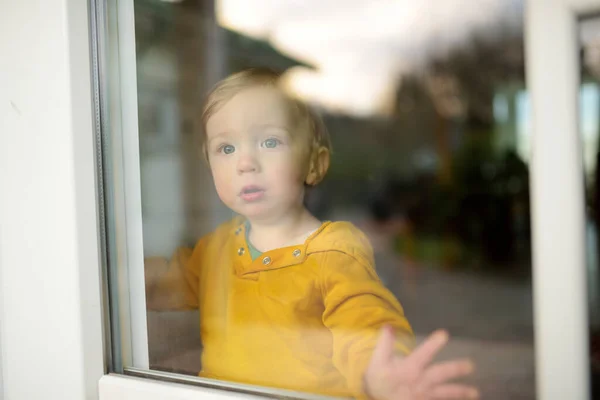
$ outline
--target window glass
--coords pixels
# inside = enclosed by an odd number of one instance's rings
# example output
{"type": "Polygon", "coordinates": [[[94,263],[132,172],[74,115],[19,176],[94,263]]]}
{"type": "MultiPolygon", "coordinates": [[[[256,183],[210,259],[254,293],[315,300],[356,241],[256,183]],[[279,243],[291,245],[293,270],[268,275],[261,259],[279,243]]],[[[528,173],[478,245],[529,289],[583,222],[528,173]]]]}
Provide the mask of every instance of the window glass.
{"type": "MultiPolygon", "coordinates": [[[[388,393],[373,348],[385,353],[386,324],[395,328],[389,355],[414,354],[436,329],[446,329],[452,337],[433,362],[469,358],[477,370],[459,382],[477,387],[481,396],[490,399],[526,399],[535,398],[529,205],[530,109],[524,74],[521,1],[481,0],[475,10],[468,1],[419,2],[397,1],[282,1],[134,0],[138,132],[125,132],[138,140],[139,169],[149,369],[230,382],[334,396],[388,393]]],[[[596,146],[598,88],[591,80],[582,87],[584,135],[596,146]]],[[[595,172],[595,150],[586,151],[586,174],[595,172]]],[[[411,356],[393,358],[404,365],[411,356]]]]}
{"type": "Polygon", "coordinates": [[[598,251],[600,251],[598,229],[600,218],[600,200],[599,159],[600,155],[598,138],[600,131],[599,119],[600,115],[600,20],[596,17],[583,19],[579,24],[579,37],[582,49],[581,78],[581,86],[579,99],[580,129],[584,175],[586,210],[585,217],[588,290],[590,346],[590,360],[592,391],[592,398],[596,398],[600,392],[600,277],[598,269],[598,251]]]}

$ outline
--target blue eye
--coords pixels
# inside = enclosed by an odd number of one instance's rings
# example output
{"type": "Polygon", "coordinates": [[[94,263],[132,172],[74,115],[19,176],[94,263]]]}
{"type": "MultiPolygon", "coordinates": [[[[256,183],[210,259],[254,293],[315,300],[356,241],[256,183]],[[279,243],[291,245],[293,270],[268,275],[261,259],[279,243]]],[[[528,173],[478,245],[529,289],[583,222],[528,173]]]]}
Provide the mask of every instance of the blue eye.
{"type": "Polygon", "coordinates": [[[272,139],[272,138],[264,141],[263,144],[265,148],[275,148],[279,145],[279,141],[276,139],[272,139]]]}
{"type": "Polygon", "coordinates": [[[235,147],[231,145],[222,145],[219,150],[223,153],[226,154],[231,154],[235,151],[235,147]]]}

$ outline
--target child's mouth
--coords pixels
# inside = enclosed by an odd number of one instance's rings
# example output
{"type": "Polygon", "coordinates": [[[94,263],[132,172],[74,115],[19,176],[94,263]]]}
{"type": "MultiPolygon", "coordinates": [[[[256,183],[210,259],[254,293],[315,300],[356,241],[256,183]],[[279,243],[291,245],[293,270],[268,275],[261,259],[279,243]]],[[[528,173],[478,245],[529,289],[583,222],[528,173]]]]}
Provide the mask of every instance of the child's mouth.
{"type": "Polygon", "coordinates": [[[241,189],[239,196],[244,200],[247,201],[255,201],[261,199],[263,196],[265,191],[263,188],[256,186],[251,185],[253,186],[247,186],[241,189]]]}

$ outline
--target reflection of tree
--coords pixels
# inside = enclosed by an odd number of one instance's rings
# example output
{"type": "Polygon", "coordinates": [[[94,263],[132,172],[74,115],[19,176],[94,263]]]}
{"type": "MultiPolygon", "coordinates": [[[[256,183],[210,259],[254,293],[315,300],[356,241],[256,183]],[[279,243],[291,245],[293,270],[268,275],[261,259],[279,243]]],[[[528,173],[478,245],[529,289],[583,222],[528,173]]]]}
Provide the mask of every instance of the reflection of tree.
{"type": "Polygon", "coordinates": [[[437,241],[442,248],[449,242],[457,249],[455,239],[459,239],[462,264],[470,258],[484,262],[484,265],[497,264],[503,265],[519,263],[529,264],[529,207],[527,166],[519,159],[514,148],[503,149],[497,148],[494,128],[493,101],[495,92],[504,85],[523,84],[524,74],[522,38],[506,35],[486,40],[475,38],[467,46],[449,53],[447,57],[435,60],[425,72],[403,78],[396,102],[396,111],[387,129],[380,131],[380,141],[386,145],[381,158],[389,161],[383,169],[388,174],[372,197],[370,207],[375,218],[388,218],[397,212],[407,217],[413,233],[424,242],[437,241]],[[416,152],[427,148],[435,154],[434,170],[423,170],[413,161],[416,152]],[[408,177],[403,179],[393,178],[395,172],[408,177]]]}
{"type": "Polygon", "coordinates": [[[524,83],[524,51],[522,38],[507,32],[494,38],[486,39],[474,36],[469,44],[452,52],[445,58],[439,58],[431,64],[430,73],[434,75],[444,75],[455,78],[467,105],[465,118],[469,121],[473,121],[490,127],[494,124],[492,104],[495,90],[501,85],[517,82],[524,83]]]}
{"type": "Polygon", "coordinates": [[[529,218],[528,173],[526,165],[521,161],[514,151],[508,151],[500,157],[496,156],[487,138],[489,134],[485,132],[477,132],[470,135],[461,151],[456,157],[454,175],[458,206],[455,221],[457,232],[464,242],[468,243],[489,262],[505,264],[527,256],[527,247],[523,247],[529,242],[529,218]]]}
{"type": "MultiPolygon", "coordinates": [[[[430,91],[436,105],[464,102],[464,107],[444,107],[455,112],[443,112],[444,108],[435,107],[442,119],[459,121],[460,132],[451,161],[451,194],[457,196],[452,200],[456,205],[455,213],[448,221],[464,243],[471,247],[489,262],[496,263],[514,262],[518,258],[527,257],[523,249],[529,238],[528,176],[526,167],[511,148],[506,154],[500,155],[494,147],[494,130],[493,97],[499,86],[524,81],[523,46],[522,38],[507,35],[485,40],[475,37],[468,45],[451,53],[444,59],[438,59],[431,65],[430,74],[434,77],[445,77],[446,90],[430,91]]],[[[447,130],[438,134],[443,142],[452,143],[446,136],[451,133],[447,130]]],[[[438,150],[442,159],[447,159],[448,147],[443,147],[438,150]]]]}
{"type": "Polygon", "coordinates": [[[196,45],[195,53],[200,54],[209,46],[211,41],[218,37],[223,38],[218,44],[227,54],[227,59],[223,66],[223,70],[219,72],[220,78],[236,71],[251,67],[268,67],[282,72],[294,66],[310,67],[309,65],[283,54],[276,49],[267,41],[252,38],[234,31],[217,26],[214,17],[214,0],[185,0],[175,3],[171,3],[160,0],[135,0],[136,49],[138,58],[143,57],[150,48],[164,45],[166,41],[175,38],[170,44],[176,47],[181,47],[182,42],[194,41],[196,45]],[[219,30],[216,33],[210,31],[219,30]]]}
{"type": "Polygon", "coordinates": [[[224,28],[218,28],[222,29],[225,37],[225,46],[231,50],[228,57],[229,70],[234,71],[238,71],[249,68],[261,67],[265,67],[283,72],[292,67],[299,66],[310,67],[309,65],[281,53],[266,41],[255,39],[224,28]]]}
{"type": "Polygon", "coordinates": [[[172,27],[173,9],[168,3],[158,0],[136,0],[134,4],[135,22],[136,51],[138,57],[143,56],[150,47],[155,46],[163,40],[168,32],[172,27]]]}

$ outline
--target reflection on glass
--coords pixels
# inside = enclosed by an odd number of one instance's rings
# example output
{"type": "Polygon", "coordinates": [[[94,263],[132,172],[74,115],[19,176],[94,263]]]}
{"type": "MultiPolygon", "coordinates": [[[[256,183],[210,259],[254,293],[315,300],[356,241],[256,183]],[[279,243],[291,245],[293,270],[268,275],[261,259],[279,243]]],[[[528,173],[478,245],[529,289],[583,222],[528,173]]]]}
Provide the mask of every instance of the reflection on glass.
{"type": "MultiPolygon", "coordinates": [[[[477,364],[477,372],[465,381],[478,387],[484,399],[534,399],[533,330],[530,270],[528,102],[524,79],[520,2],[487,1],[473,13],[462,12],[471,3],[452,1],[430,3],[358,1],[354,2],[292,2],[190,1],[175,3],[146,0],[135,0],[141,169],[146,279],[164,279],[171,267],[187,264],[197,240],[234,216],[217,195],[212,174],[202,152],[203,99],[213,85],[227,76],[250,67],[266,67],[281,73],[283,90],[319,110],[332,141],[331,164],[323,182],[307,191],[304,204],[319,221],[349,221],[369,238],[379,279],[400,303],[419,344],[437,328],[447,329],[453,337],[437,360],[468,356],[477,364]]],[[[248,320],[239,320],[235,331],[207,337],[220,329],[208,326],[229,313],[218,278],[210,279],[212,307],[199,311],[148,311],[148,327],[151,368],[196,375],[206,367],[201,360],[233,361],[213,376],[245,382],[258,358],[239,360],[237,355],[210,355],[208,346],[220,340],[259,343],[269,352],[267,327],[251,323],[264,306],[259,300],[244,303],[248,320]]],[[[278,325],[285,335],[305,344],[305,354],[313,355],[326,339],[306,321],[278,325]]],[[[291,276],[275,289],[266,289],[267,282],[257,279],[255,289],[239,288],[238,300],[255,290],[273,304],[307,287],[291,276]]],[[[279,132],[266,132],[259,149],[279,147],[279,132]]],[[[291,376],[279,375],[280,387],[320,392],[317,387],[295,387],[291,376]]],[[[296,304],[296,310],[319,306],[319,293],[315,293],[312,304],[296,304]]],[[[260,355],[277,361],[288,360],[289,353],[260,355]]],[[[226,143],[219,151],[235,153],[240,145],[226,143]]],[[[259,251],[269,248],[250,235],[249,240],[259,251]]],[[[251,257],[252,249],[241,245],[234,250],[245,249],[241,257],[251,257]]],[[[240,240],[245,239],[248,225],[241,223],[240,240]]],[[[354,394],[344,388],[327,394],[354,394]]],[[[152,290],[148,290],[148,305],[153,307],[152,290]]],[[[255,379],[252,383],[269,384],[274,381],[255,379]]],[[[264,98],[243,108],[266,103],[264,98]]],[[[334,379],[324,372],[318,379],[334,379]]],[[[314,359],[302,360],[314,366],[314,359]]]]}

